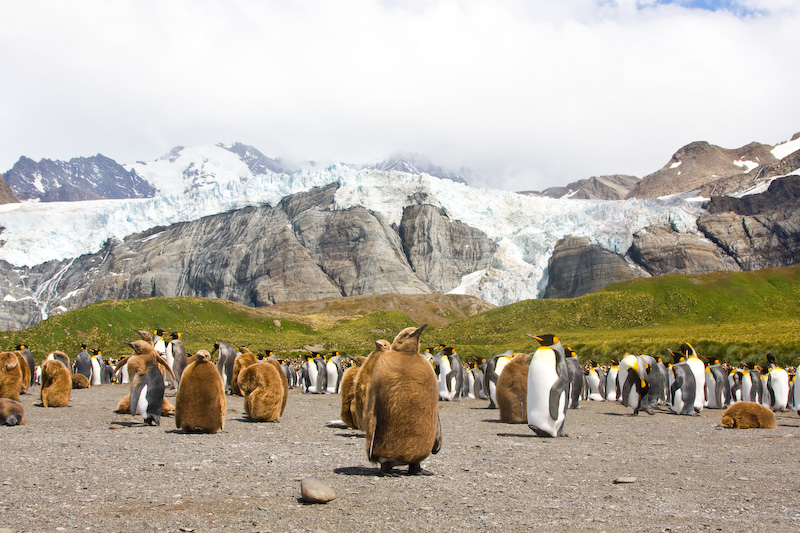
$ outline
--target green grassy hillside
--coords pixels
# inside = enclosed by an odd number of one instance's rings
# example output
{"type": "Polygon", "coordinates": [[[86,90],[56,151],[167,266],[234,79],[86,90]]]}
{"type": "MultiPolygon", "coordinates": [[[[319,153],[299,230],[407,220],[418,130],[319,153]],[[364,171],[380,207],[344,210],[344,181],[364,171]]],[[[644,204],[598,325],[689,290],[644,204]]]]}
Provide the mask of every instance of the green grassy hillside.
{"type": "Polygon", "coordinates": [[[558,300],[528,300],[498,308],[476,304],[477,300],[455,295],[379,295],[286,304],[255,309],[225,301],[191,298],[126,300],[102,302],[48,319],[26,331],[0,333],[0,343],[5,348],[21,342],[31,346],[38,360],[56,348],[74,356],[81,342],[100,349],[111,357],[127,351],[123,341],[136,339],[133,329],[152,329],[159,327],[181,331],[188,350],[210,349],[216,339],[249,345],[253,351],[269,348],[286,355],[294,355],[306,345],[323,345],[324,349],[362,355],[370,351],[375,339],[385,338],[391,341],[398,331],[409,325],[432,324],[423,337],[423,345],[452,344],[464,358],[474,355],[488,356],[506,350],[531,351],[538,345],[524,334],[554,333],[578,352],[584,362],[590,357],[602,362],[629,353],[665,354],[667,348],[676,349],[684,340],[692,343],[701,355],[719,357],[734,364],[743,361],[763,362],[766,353],[771,350],[783,364],[795,364],[800,351],[800,265],[752,272],[722,272],[699,276],[676,275],[627,281],[579,298],[558,300]]]}
{"type": "Polygon", "coordinates": [[[800,351],[800,267],[795,266],[750,272],[719,272],[701,276],[674,275],[632,280],[611,285],[602,290],[579,298],[558,300],[529,300],[485,312],[475,317],[448,325],[438,333],[443,342],[461,347],[460,353],[473,352],[478,355],[488,355],[510,347],[523,352],[535,348],[535,342],[525,338],[524,333],[554,333],[576,350],[583,360],[590,358],[602,361],[628,353],[665,354],[667,348],[675,349],[685,340],[691,342],[701,355],[714,356],[733,363],[744,361],[763,362],[766,353],[771,350],[783,364],[795,364],[800,351]]]}

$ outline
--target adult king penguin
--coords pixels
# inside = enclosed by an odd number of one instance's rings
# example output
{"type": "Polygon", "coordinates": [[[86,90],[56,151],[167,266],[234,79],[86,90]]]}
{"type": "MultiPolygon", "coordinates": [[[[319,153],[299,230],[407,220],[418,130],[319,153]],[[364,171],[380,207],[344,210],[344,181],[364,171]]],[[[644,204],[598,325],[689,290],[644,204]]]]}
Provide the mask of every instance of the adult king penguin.
{"type": "Polygon", "coordinates": [[[212,356],[217,351],[219,351],[219,358],[217,364],[217,369],[223,380],[223,388],[227,394],[234,394],[231,390],[234,364],[235,360],[239,353],[231,344],[225,341],[217,340],[211,352],[212,356]]]}
{"type": "Polygon", "coordinates": [[[675,361],[670,370],[672,374],[671,380],[670,393],[671,400],[670,409],[677,414],[682,415],[696,416],[700,413],[695,408],[695,396],[697,388],[693,372],[687,363],[685,354],[677,354],[672,351],[675,361]]]}
{"type": "Polygon", "coordinates": [[[527,411],[528,425],[539,437],[554,437],[567,436],[564,431],[567,403],[567,390],[569,383],[569,376],[564,349],[557,337],[551,334],[537,336],[527,335],[539,342],[541,346],[536,351],[531,358],[529,366],[527,390],[527,411]]]}
{"type": "Polygon", "coordinates": [[[496,395],[497,381],[505,366],[511,359],[515,355],[512,349],[505,352],[494,356],[488,361],[484,374],[484,393],[490,399],[489,409],[497,409],[497,400],[496,395]]]}
{"type": "Polygon", "coordinates": [[[579,401],[583,392],[584,384],[584,374],[576,352],[568,346],[565,351],[570,383],[568,408],[572,409],[576,409],[580,408],[579,401]]]}
{"type": "Polygon", "coordinates": [[[407,328],[400,332],[394,340],[389,351],[382,353],[375,365],[368,391],[365,426],[366,449],[369,461],[381,463],[381,475],[398,475],[392,470],[396,466],[408,464],[408,475],[432,475],[421,467],[421,462],[431,454],[437,453],[441,447],[441,431],[438,414],[438,383],[433,369],[425,357],[419,353],[420,335],[426,326],[418,328],[407,328]]]}
{"type": "Polygon", "coordinates": [[[777,365],[776,357],[771,353],[767,353],[767,359],[768,363],[767,386],[771,400],[770,409],[775,412],[780,411],[782,412],[786,410],[788,404],[790,389],[788,372],[777,365]]]}

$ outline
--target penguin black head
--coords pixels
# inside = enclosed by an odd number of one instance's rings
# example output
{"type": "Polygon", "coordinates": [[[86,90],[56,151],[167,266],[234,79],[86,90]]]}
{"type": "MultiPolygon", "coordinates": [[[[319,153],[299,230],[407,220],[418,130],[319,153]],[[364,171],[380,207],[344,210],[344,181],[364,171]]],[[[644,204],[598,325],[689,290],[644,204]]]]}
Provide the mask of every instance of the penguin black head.
{"type": "Polygon", "coordinates": [[[453,354],[454,352],[455,354],[455,350],[453,347],[447,346],[443,348],[443,354],[448,356],[453,354]]]}
{"type": "Polygon", "coordinates": [[[177,331],[174,331],[170,333],[171,338],[174,340],[176,340],[180,338],[181,337],[181,333],[177,331]]]}
{"type": "Polygon", "coordinates": [[[80,344],[81,350],[85,350],[89,347],[84,343],[80,344]]]}
{"type": "Polygon", "coordinates": [[[569,357],[576,357],[577,359],[577,353],[573,350],[572,350],[570,346],[567,346],[566,351],[566,356],[569,357]]]}
{"type": "Polygon", "coordinates": [[[219,348],[220,342],[221,341],[215,341],[211,354],[215,353],[219,348]]]}
{"type": "Polygon", "coordinates": [[[680,347],[680,352],[687,358],[693,356],[691,355],[696,355],[696,353],[694,349],[690,343],[686,342],[684,342],[680,347]]]}
{"type": "Polygon", "coordinates": [[[558,337],[552,334],[536,335],[527,334],[527,336],[532,338],[538,341],[540,345],[545,347],[552,346],[558,343],[559,341],[558,337]]]}
{"type": "Polygon", "coordinates": [[[769,364],[777,365],[776,359],[776,357],[770,352],[766,355],[766,359],[768,363],[769,364]]]}
{"type": "Polygon", "coordinates": [[[27,346],[23,344],[19,344],[13,349],[16,350],[23,350],[27,348],[27,346]]]}

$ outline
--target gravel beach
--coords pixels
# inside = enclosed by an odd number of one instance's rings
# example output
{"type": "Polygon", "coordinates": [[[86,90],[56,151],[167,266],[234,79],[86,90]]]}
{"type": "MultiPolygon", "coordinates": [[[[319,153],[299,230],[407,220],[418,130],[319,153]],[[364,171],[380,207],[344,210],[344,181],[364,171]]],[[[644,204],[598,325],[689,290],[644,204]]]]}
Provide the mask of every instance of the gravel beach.
{"type": "MultiPolygon", "coordinates": [[[[567,412],[567,438],[539,439],[525,426],[499,423],[497,410],[486,410],[487,401],[439,402],[444,448],[422,464],[435,475],[379,478],[377,466],[367,462],[362,435],[339,424],[339,395],[306,395],[292,389],[285,412],[279,423],[252,423],[245,418],[242,398],[229,396],[225,430],[217,434],[184,434],[174,427],[174,418],[163,418],[160,428],[142,425],[141,418],[112,412],[120,398],[129,392],[128,385],[108,385],[73,391],[69,408],[41,408],[38,385],[21,398],[28,424],[0,429],[4,462],[0,474],[0,531],[414,531],[800,531],[800,419],[795,412],[777,413],[777,430],[720,430],[721,410],[706,410],[698,417],[674,416],[667,411],[631,416],[631,410],[613,402],[582,402],[582,408],[567,412]],[[313,475],[334,490],[337,498],[326,504],[304,504],[300,499],[300,480],[313,475]]],[[[174,403],[174,390],[166,396],[174,403]]]]}

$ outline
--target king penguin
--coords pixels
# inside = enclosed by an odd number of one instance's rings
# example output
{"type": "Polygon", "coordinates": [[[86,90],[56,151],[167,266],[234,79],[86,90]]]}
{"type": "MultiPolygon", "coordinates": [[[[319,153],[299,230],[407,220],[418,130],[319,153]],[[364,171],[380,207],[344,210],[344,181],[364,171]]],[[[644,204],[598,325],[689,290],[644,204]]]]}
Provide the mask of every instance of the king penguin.
{"type": "Polygon", "coordinates": [[[576,409],[580,408],[579,404],[579,400],[582,396],[584,383],[584,375],[577,353],[568,346],[565,351],[567,356],[566,359],[570,383],[570,387],[568,408],[572,409],[576,409]]]}
{"type": "Polygon", "coordinates": [[[31,375],[30,386],[34,385],[35,381],[36,369],[36,365],[30,349],[27,345],[19,344],[13,349],[21,352],[29,367],[31,375]]]}
{"type": "Polygon", "coordinates": [[[685,355],[672,352],[675,361],[670,370],[672,374],[672,383],[670,387],[670,396],[672,400],[670,407],[672,411],[680,415],[698,416],[699,412],[695,408],[695,395],[697,390],[693,372],[687,363],[685,355]]]}
{"type": "Polygon", "coordinates": [[[786,410],[788,404],[790,389],[788,372],[777,365],[776,357],[771,353],[767,353],[768,369],[767,389],[769,390],[771,401],[770,409],[775,412],[780,411],[782,412],[786,410]]]}
{"type": "Polygon", "coordinates": [[[73,372],[84,375],[86,378],[91,379],[92,373],[92,368],[91,357],[86,344],[81,344],[81,350],[77,356],[76,355],[73,372]]]}
{"type": "Polygon", "coordinates": [[[408,475],[431,475],[431,471],[421,468],[421,462],[431,454],[437,453],[441,447],[441,430],[438,413],[438,383],[433,369],[425,357],[419,353],[420,335],[424,329],[424,325],[419,328],[407,328],[400,332],[394,340],[389,351],[383,352],[375,365],[369,387],[365,412],[365,435],[367,455],[370,461],[380,463],[382,475],[398,475],[392,470],[395,466],[408,465],[408,475]]]}
{"type": "Polygon", "coordinates": [[[564,349],[557,336],[550,334],[536,336],[528,335],[539,342],[541,346],[536,351],[531,358],[529,366],[527,390],[527,418],[528,425],[539,437],[555,437],[566,436],[564,425],[568,400],[567,395],[567,390],[569,383],[569,376],[564,349]]]}
{"type": "Polygon", "coordinates": [[[188,365],[188,361],[184,343],[181,332],[174,331],[170,333],[171,340],[168,346],[168,351],[171,351],[173,360],[172,366],[176,379],[177,384],[179,385],[183,372],[188,365]]]}
{"type": "Polygon", "coordinates": [[[617,401],[620,395],[618,389],[617,382],[619,367],[619,361],[612,359],[608,368],[606,375],[606,401],[617,401]]]}
{"type": "Polygon", "coordinates": [[[686,361],[694,375],[696,388],[694,406],[696,411],[700,413],[704,407],[705,403],[705,365],[699,358],[693,346],[685,341],[681,346],[681,351],[686,358],[686,361]]]}
{"type": "Polygon", "coordinates": [[[217,364],[217,369],[223,380],[223,387],[227,394],[232,394],[231,390],[233,371],[235,360],[239,353],[231,344],[225,341],[217,340],[211,352],[212,356],[217,351],[219,351],[219,358],[217,364]]]}
{"type": "Polygon", "coordinates": [[[497,404],[496,393],[497,381],[505,366],[516,354],[510,349],[505,352],[494,356],[488,361],[484,374],[484,392],[490,401],[488,409],[497,409],[497,404]]]}

